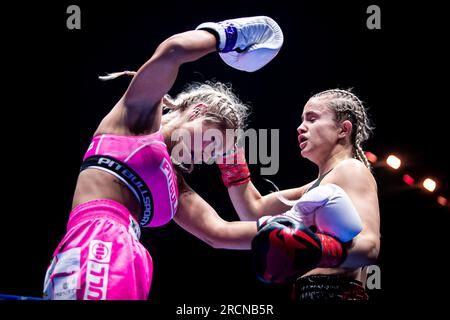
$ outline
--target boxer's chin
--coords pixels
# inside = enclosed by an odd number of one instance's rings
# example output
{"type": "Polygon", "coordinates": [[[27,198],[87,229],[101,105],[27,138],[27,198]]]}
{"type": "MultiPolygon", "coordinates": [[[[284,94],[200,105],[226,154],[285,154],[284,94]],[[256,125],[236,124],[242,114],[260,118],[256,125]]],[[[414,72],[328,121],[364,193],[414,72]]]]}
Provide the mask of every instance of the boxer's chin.
{"type": "Polygon", "coordinates": [[[301,150],[300,154],[302,158],[306,159],[312,162],[314,162],[313,157],[310,151],[311,150],[304,149],[302,150],[301,150]]]}
{"type": "Polygon", "coordinates": [[[304,148],[302,149],[300,149],[300,155],[304,158],[308,158],[308,151],[304,148]]]}

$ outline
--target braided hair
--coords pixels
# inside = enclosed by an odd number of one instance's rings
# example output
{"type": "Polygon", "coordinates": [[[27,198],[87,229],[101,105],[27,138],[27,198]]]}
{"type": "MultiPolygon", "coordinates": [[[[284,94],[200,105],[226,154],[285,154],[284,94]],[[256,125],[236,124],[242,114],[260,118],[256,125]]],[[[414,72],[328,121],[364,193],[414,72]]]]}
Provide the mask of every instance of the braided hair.
{"type": "Polygon", "coordinates": [[[364,163],[366,167],[371,168],[370,164],[362,148],[362,144],[367,141],[374,129],[371,125],[368,116],[367,111],[362,102],[358,97],[349,90],[335,89],[332,89],[323,91],[312,96],[312,98],[327,100],[329,107],[334,110],[337,122],[338,121],[350,120],[355,129],[352,131],[351,140],[353,147],[353,156],[357,159],[364,163]]]}

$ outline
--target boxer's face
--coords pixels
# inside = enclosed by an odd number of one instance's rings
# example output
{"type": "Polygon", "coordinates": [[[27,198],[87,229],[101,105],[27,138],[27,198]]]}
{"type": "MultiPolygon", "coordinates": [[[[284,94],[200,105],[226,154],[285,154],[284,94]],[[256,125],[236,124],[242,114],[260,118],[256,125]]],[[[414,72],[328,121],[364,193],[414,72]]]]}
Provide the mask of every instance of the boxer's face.
{"type": "Polygon", "coordinates": [[[339,135],[339,127],[335,119],[334,112],[326,105],[327,101],[323,99],[319,100],[320,99],[311,98],[307,103],[304,108],[302,115],[302,123],[297,129],[299,135],[298,138],[299,144],[301,151],[301,155],[315,163],[317,163],[328,157],[334,147],[338,143],[339,135]]]}
{"type": "Polygon", "coordinates": [[[189,134],[189,143],[185,143],[190,151],[194,163],[209,162],[216,156],[221,153],[224,153],[231,149],[234,145],[234,140],[230,139],[226,139],[226,135],[223,129],[217,124],[206,121],[200,117],[189,122],[184,127],[189,134]]]}

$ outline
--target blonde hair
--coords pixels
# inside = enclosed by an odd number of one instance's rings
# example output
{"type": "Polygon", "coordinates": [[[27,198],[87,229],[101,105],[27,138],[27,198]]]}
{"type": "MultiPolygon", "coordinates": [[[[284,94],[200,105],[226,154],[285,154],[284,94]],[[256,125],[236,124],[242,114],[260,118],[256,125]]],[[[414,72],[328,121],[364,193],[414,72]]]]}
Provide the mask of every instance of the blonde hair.
{"type": "MultiPolygon", "coordinates": [[[[224,129],[245,129],[246,120],[249,114],[250,109],[248,105],[242,103],[232,89],[231,84],[226,84],[216,81],[207,81],[203,83],[194,82],[187,85],[181,93],[174,98],[167,94],[162,99],[163,110],[168,111],[168,113],[186,111],[189,107],[201,104],[206,107],[196,110],[196,117],[201,116],[206,120],[214,123],[221,124],[224,129]]],[[[124,75],[135,76],[136,71],[121,71],[123,72],[108,73],[107,75],[98,77],[100,80],[105,81],[114,79],[124,75]]]]}
{"type": "MultiPolygon", "coordinates": [[[[167,94],[162,99],[162,108],[166,112],[163,116],[163,120],[167,121],[181,115],[191,107],[195,108],[189,119],[201,118],[206,121],[217,124],[223,130],[228,129],[237,130],[237,138],[239,139],[246,125],[246,121],[250,111],[249,106],[243,103],[232,90],[231,84],[226,84],[216,81],[207,81],[202,83],[198,82],[194,82],[187,85],[182,92],[174,98],[167,94]]],[[[108,74],[104,76],[100,76],[99,79],[104,81],[114,79],[124,75],[135,76],[136,71],[123,71],[108,74]]],[[[172,158],[172,162],[184,171],[190,172],[194,169],[192,164],[189,168],[184,167],[181,163],[172,158]]]]}
{"type": "Polygon", "coordinates": [[[204,120],[219,124],[224,129],[234,129],[232,130],[244,129],[249,112],[249,108],[247,104],[242,103],[234,93],[230,84],[226,84],[219,82],[207,81],[203,83],[194,82],[187,85],[183,91],[174,98],[166,94],[162,100],[163,109],[170,113],[186,111],[190,107],[200,105],[205,107],[195,109],[196,117],[202,117],[204,120]]]}
{"type": "Polygon", "coordinates": [[[367,111],[362,102],[356,95],[351,92],[351,89],[346,90],[338,89],[332,89],[323,91],[312,96],[311,98],[321,99],[325,99],[330,107],[334,110],[337,121],[350,120],[354,128],[351,137],[351,141],[353,145],[353,156],[365,164],[367,168],[371,168],[370,164],[362,148],[362,144],[368,140],[373,131],[374,127],[372,127],[368,117],[367,111]]]}
{"type": "MultiPolygon", "coordinates": [[[[229,129],[236,130],[238,141],[246,125],[246,121],[250,111],[249,106],[243,103],[234,93],[230,84],[226,84],[219,82],[207,81],[203,83],[194,82],[187,85],[182,92],[174,98],[167,94],[163,97],[162,102],[163,110],[168,112],[163,117],[165,121],[173,117],[180,116],[191,107],[195,107],[189,119],[201,117],[205,121],[216,124],[223,130],[229,129]]],[[[194,169],[192,163],[188,169],[174,159],[172,159],[173,163],[185,171],[190,172],[194,169]]]]}

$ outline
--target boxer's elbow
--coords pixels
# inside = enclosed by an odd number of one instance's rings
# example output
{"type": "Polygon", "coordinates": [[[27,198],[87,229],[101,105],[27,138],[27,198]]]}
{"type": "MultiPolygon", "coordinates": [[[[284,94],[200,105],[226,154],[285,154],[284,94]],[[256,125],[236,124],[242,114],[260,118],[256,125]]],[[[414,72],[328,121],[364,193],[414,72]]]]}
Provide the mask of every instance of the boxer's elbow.
{"type": "Polygon", "coordinates": [[[363,242],[361,244],[361,248],[363,260],[364,265],[371,265],[376,263],[378,258],[379,253],[380,243],[379,238],[374,236],[365,236],[359,241],[363,242]]]}
{"type": "Polygon", "coordinates": [[[378,258],[380,245],[379,238],[374,237],[370,236],[357,236],[351,243],[347,249],[347,257],[341,267],[354,268],[363,267],[369,265],[376,264],[378,258]]]}
{"type": "Polygon", "coordinates": [[[377,264],[376,263],[378,258],[379,252],[379,239],[377,242],[377,239],[368,239],[366,245],[366,251],[365,249],[366,255],[367,265],[377,264]]]}
{"type": "Polygon", "coordinates": [[[180,39],[178,35],[174,35],[161,43],[158,47],[155,53],[160,59],[169,60],[179,65],[183,63],[186,55],[186,51],[184,43],[180,39]]]}

